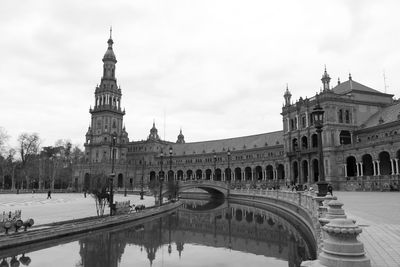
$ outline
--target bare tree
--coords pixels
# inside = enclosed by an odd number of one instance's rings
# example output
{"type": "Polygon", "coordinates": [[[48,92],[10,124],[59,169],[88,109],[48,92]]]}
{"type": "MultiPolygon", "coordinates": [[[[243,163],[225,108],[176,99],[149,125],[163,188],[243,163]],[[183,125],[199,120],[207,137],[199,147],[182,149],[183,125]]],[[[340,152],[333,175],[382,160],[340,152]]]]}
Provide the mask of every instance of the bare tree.
{"type": "Polygon", "coordinates": [[[28,164],[38,155],[40,144],[40,139],[38,134],[36,133],[23,133],[19,136],[18,140],[19,146],[19,152],[21,160],[21,169],[26,181],[26,186],[28,187],[30,183],[29,184],[28,164]]]}

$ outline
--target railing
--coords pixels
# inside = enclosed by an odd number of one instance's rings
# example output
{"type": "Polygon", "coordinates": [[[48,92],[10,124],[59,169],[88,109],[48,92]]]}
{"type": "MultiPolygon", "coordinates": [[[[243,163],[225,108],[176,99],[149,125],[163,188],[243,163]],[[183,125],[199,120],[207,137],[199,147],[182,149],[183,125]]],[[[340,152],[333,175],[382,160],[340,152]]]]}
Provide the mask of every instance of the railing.
{"type": "Polygon", "coordinates": [[[234,189],[230,191],[230,195],[241,195],[250,196],[254,198],[268,198],[275,199],[291,203],[295,205],[299,206],[303,208],[308,212],[311,217],[316,218],[320,217],[319,210],[320,204],[322,200],[316,196],[315,192],[307,191],[297,192],[282,190],[255,189],[234,189]]]}

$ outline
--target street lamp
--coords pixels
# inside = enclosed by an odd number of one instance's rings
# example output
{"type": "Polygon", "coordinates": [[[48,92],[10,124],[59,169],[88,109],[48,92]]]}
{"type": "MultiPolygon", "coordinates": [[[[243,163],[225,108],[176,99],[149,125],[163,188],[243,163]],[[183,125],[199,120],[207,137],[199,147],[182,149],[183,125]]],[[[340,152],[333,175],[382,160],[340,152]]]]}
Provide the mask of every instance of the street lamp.
{"type": "Polygon", "coordinates": [[[326,196],[327,192],[328,183],[325,180],[324,165],[323,158],[322,137],[322,131],[323,123],[324,111],[320,105],[317,97],[317,102],[312,112],[312,115],[317,134],[318,134],[318,141],[319,163],[319,181],[317,182],[318,190],[318,196],[326,196]]]}
{"type": "Polygon", "coordinates": [[[109,201],[110,211],[110,216],[112,216],[114,207],[113,200],[114,195],[113,194],[113,179],[115,176],[114,170],[115,158],[115,149],[117,138],[117,137],[116,133],[113,133],[112,136],[111,144],[112,160],[111,170],[110,179],[110,197],[109,201]]]}
{"type": "Polygon", "coordinates": [[[230,161],[231,153],[229,147],[227,152],[228,162],[228,183],[231,183],[231,174],[230,165],[230,161]]]}
{"type": "Polygon", "coordinates": [[[141,184],[140,199],[143,200],[144,193],[143,189],[144,191],[144,173],[145,161],[143,156],[142,165],[142,169],[141,184]]]}
{"type": "Polygon", "coordinates": [[[168,181],[169,181],[174,177],[170,177],[172,174],[172,152],[173,154],[172,146],[170,146],[169,151],[169,168],[170,166],[169,170],[168,181]]]}
{"type": "Polygon", "coordinates": [[[161,149],[160,158],[160,166],[161,168],[159,176],[160,189],[159,196],[159,201],[161,207],[162,204],[162,187],[164,178],[163,175],[163,157],[164,155],[162,150],[161,149]]]}
{"type": "Polygon", "coordinates": [[[213,179],[215,182],[216,178],[216,163],[217,157],[215,151],[214,153],[214,168],[213,179]]]}

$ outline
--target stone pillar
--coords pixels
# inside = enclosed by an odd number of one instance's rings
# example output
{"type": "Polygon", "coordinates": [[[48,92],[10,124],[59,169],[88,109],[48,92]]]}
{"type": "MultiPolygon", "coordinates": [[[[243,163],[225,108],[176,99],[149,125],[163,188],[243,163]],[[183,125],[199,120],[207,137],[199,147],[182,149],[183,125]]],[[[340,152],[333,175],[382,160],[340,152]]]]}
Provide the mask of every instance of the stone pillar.
{"type": "Polygon", "coordinates": [[[391,171],[392,169],[391,174],[394,174],[394,159],[391,159],[391,171]]]}
{"type": "Polygon", "coordinates": [[[373,176],[376,176],[376,172],[377,174],[376,169],[375,161],[372,161],[373,165],[373,176]]]}
{"type": "Polygon", "coordinates": [[[343,164],[344,172],[344,176],[347,177],[347,164],[343,164]]]}
{"type": "Polygon", "coordinates": [[[357,177],[360,176],[359,166],[360,168],[359,163],[356,163],[356,165],[357,169],[356,167],[357,173],[356,177],[357,175],[357,177]]]}
{"type": "Polygon", "coordinates": [[[323,249],[318,258],[319,263],[325,266],[357,267],[370,267],[371,265],[370,260],[365,255],[363,243],[357,240],[357,237],[363,230],[350,219],[332,219],[331,222],[324,226],[323,230],[326,234],[327,238],[323,242],[323,249]]]}
{"type": "Polygon", "coordinates": [[[399,175],[399,165],[398,160],[400,159],[396,158],[395,157],[396,167],[396,174],[399,175]]]}
{"type": "Polygon", "coordinates": [[[363,176],[363,163],[362,162],[358,163],[360,164],[360,176],[363,176]]]}
{"type": "Polygon", "coordinates": [[[381,175],[380,172],[380,164],[379,166],[380,161],[376,161],[377,165],[377,175],[381,175]]]}
{"type": "Polygon", "coordinates": [[[251,181],[254,181],[254,171],[255,170],[251,169],[251,181]]]}

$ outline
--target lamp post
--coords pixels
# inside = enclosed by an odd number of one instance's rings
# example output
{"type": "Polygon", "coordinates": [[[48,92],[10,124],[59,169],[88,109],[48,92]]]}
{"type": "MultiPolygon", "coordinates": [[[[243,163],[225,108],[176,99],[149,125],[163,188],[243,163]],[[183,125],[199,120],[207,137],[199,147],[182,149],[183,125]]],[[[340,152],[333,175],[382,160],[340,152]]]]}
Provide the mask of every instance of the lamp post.
{"type": "Polygon", "coordinates": [[[230,161],[231,153],[229,147],[227,152],[228,164],[228,178],[227,176],[228,180],[229,185],[231,182],[231,174],[230,165],[230,161]]]}
{"type": "Polygon", "coordinates": [[[316,105],[313,110],[312,114],[315,128],[318,135],[318,141],[319,163],[319,181],[317,182],[318,190],[318,196],[326,196],[327,192],[328,183],[325,180],[324,166],[323,157],[322,138],[322,134],[323,120],[324,111],[320,105],[317,97],[317,101],[316,105]]]}
{"type": "Polygon", "coordinates": [[[144,173],[145,161],[143,156],[142,165],[142,169],[141,184],[140,199],[143,200],[144,193],[143,189],[144,191],[144,173]]]}
{"type": "Polygon", "coordinates": [[[215,182],[216,178],[216,163],[217,157],[215,151],[214,153],[214,157],[213,155],[214,159],[214,168],[213,179],[215,182]]]}
{"type": "Polygon", "coordinates": [[[159,197],[159,201],[161,207],[162,204],[162,189],[164,177],[163,172],[163,155],[164,157],[163,151],[161,151],[160,156],[160,169],[161,167],[159,178],[160,188],[159,197]]]}
{"type": "Polygon", "coordinates": [[[173,151],[171,146],[170,145],[169,152],[169,170],[168,181],[172,180],[170,179],[172,178],[173,180],[173,177],[170,177],[170,176],[172,173],[172,155],[173,151]]]}
{"type": "Polygon", "coordinates": [[[115,158],[115,149],[117,138],[117,136],[115,132],[114,134],[112,134],[111,146],[112,158],[111,172],[110,177],[110,197],[109,201],[110,209],[110,216],[114,215],[113,214],[114,207],[113,198],[114,197],[113,192],[113,180],[115,176],[114,170],[115,158]]]}

